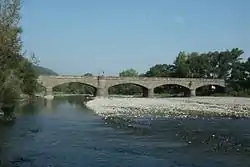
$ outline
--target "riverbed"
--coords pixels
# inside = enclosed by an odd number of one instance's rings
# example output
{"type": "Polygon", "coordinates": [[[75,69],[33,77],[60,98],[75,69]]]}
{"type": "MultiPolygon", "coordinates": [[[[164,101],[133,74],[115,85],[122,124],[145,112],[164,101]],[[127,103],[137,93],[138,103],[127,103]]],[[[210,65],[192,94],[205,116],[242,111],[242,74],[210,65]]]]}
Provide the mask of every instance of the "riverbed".
{"type": "Polygon", "coordinates": [[[99,115],[103,117],[112,116],[122,116],[143,117],[159,117],[180,116],[185,117],[190,116],[194,117],[199,116],[218,116],[225,117],[223,116],[234,117],[250,117],[250,98],[222,97],[203,97],[181,98],[117,98],[110,97],[112,98],[97,98],[87,103],[87,106],[93,110],[99,115]]]}
{"type": "Polygon", "coordinates": [[[88,166],[95,167],[103,166],[114,167],[118,166],[125,167],[130,166],[155,167],[239,167],[250,167],[250,121],[246,119],[195,118],[162,118],[152,120],[144,118],[137,118],[133,120],[125,120],[118,117],[111,117],[105,120],[92,110],[88,109],[82,101],[82,97],[66,97],[51,101],[41,100],[21,107],[18,112],[16,121],[12,124],[0,125],[0,158],[2,166],[13,166],[26,167],[30,166],[39,167],[67,167],[71,166],[78,167],[88,166]]]}

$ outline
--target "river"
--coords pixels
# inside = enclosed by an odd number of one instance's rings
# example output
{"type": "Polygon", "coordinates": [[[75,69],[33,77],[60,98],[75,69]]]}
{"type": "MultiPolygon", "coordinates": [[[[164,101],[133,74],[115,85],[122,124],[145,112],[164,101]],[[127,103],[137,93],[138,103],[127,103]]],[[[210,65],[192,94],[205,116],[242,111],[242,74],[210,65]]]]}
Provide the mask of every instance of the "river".
{"type": "Polygon", "coordinates": [[[250,167],[250,121],[246,119],[197,118],[196,119],[186,118],[173,118],[153,120],[143,120],[137,119],[131,123],[118,118],[114,118],[105,120],[94,114],[94,112],[86,108],[82,102],[81,97],[61,97],[52,101],[39,100],[33,103],[24,106],[19,109],[17,113],[17,120],[12,124],[4,125],[0,123],[0,155],[1,165],[5,167],[13,166],[26,167],[32,166],[33,167],[81,167],[85,166],[94,167],[101,166],[116,167],[139,166],[149,167],[250,167]]]}

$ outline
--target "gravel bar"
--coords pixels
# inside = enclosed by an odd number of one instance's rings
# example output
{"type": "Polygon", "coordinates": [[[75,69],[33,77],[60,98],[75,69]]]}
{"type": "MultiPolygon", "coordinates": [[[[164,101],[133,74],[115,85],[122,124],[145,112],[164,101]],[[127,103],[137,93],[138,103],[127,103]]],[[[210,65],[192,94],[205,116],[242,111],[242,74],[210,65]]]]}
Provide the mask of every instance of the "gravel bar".
{"type": "Polygon", "coordinates": [[[250,117],[250,98],[223,97],[202,97],[180,98],[118,98],[111,97],[107,98],[96,98],[90,101],[86,104],[88,108],[92,109],[97,114],[103,117],[112,116],[119,116],[144,117],[157,117],[180,116],[217,116],[225,116],[246,117],[250,117]]]}

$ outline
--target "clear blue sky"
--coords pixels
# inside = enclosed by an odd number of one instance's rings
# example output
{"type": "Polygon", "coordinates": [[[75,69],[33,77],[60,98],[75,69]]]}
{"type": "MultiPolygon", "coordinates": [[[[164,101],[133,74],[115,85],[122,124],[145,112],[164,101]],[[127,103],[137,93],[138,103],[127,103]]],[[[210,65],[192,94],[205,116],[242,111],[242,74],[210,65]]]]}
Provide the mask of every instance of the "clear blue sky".
{"type": "Polygon", "coordinates": [[[145,72],[149,67],[158,63],[172,63],[179,51],[183,51],[192,52],[192,51],[203,52],[217,50],[231,49],[235,47],[239,47],[245,51],[244,57],[250,57],[250,0],[69,0],[25,0],[22,11],[23,17],[21,22],[24,30],[22,37],[24,44],[24,49],[30,52],[35,52],[40,61],[40,65],[47,67],[61,74],[82,74],[89,72],[97,75],[99,71],[104,70],[106,75],[116,75],[119,71],[130,68],[133,68],[140,72],[145,72]]]}

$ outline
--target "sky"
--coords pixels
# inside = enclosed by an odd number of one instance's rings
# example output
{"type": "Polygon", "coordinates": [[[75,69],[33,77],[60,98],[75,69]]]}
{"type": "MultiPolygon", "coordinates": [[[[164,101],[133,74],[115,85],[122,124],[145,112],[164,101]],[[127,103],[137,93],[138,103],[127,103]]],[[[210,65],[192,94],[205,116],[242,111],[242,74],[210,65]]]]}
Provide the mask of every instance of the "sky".
{"type": "Polygon", "coordinates": [[[23,30],[22,38],[25,50],[29,53],[34,52],[39,61],[39,65],[49,68],[60,74],[69,75],[81,75],[85,73],[90,73],[97,75],[104,71],[106,75],[117,75],[120,71],[133,68],[140,73],[146,72],[152,66],[156,64],[171,64],[180,51],[191,52],[206,52],[210,51],[231,49],[237,47],[244,50],[244,57],[250,57],[250,0],[69,0],[24,0],[22,11],[22,18],[21,23],[23,30]]]}

